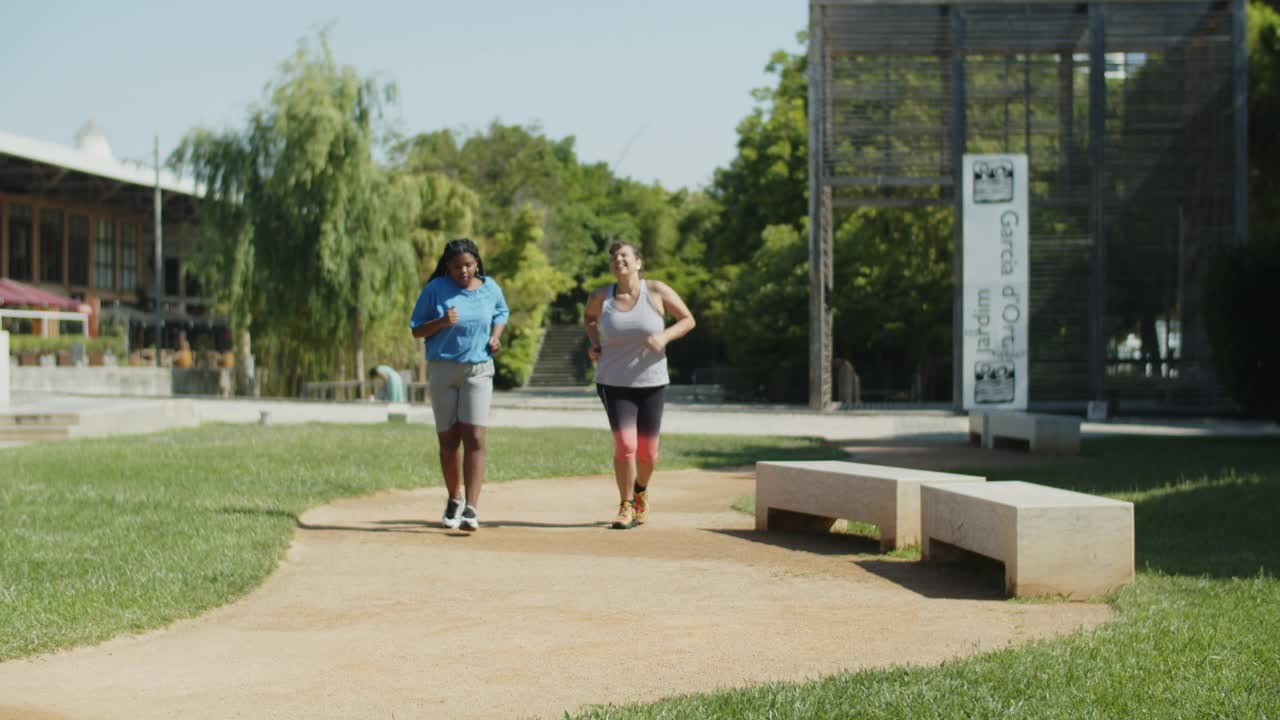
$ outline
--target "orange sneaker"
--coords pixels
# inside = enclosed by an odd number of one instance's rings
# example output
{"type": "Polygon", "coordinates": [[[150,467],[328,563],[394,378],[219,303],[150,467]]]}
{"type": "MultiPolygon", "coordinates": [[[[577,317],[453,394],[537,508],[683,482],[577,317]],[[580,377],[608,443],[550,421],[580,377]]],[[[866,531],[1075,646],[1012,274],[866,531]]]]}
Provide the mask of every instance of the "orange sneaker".
{"type": "Polygon", "coordinates": [[[611,526],[613,529],[629,529],[636,526],[634,504],[630,501],[623,501],[620,505],[617,515],[611,526]]]}
{"type": "Polygon", "coordinates": [[[649,508],[647,488],[645,491],[636,492],[634,502],[634,520],[637,525],[643,525],[647,520],[647,516],[649,508]]]}

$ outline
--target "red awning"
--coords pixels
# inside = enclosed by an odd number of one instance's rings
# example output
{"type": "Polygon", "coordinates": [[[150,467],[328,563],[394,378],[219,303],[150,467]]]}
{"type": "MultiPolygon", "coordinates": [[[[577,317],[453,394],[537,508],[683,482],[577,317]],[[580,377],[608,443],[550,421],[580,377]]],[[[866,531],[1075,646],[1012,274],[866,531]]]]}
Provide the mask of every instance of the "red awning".
{"type": "Polygon", "coordinates": [[[10,307],[21,306],[40,308],[55,308],[78,311],[82,302],[68,297],[50,292],[6,278],[0,278],[0,306],[10,307]]]}

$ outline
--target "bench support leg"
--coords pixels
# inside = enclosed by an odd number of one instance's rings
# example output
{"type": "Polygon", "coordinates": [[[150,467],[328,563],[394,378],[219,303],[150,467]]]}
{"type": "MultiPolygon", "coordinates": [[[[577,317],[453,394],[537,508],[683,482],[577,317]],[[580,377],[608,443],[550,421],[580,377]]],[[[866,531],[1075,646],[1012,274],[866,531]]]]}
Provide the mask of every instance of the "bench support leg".
{"type": "Polygon", "coordinates": [[[921,559],[926,562],[949,563],[961,562],[972,554],[948,543],[924,537],[921,547],[921,559]]]}
{"type": "Polygon", "coordinates": [[[757,521],[756,525],[758,530],[772,530],[790,532],[803,532],[826,533],[830,532],[837,522],[837,518],[829,518],[773,508],[757,508],[757,521]]]}

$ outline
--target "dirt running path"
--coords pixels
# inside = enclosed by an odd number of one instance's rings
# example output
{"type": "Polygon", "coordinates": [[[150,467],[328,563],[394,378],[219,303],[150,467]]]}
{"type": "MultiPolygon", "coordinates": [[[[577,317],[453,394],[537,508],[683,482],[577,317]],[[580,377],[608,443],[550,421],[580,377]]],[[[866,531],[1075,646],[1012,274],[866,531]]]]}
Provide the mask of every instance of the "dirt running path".
{"type": "Polygon", "coordinates": [[[551,717],[585,704],[628,702],[777,680],[802,680],[848,670],[899,663],[925,664],[1101,624],[1111,618],[1108,606],[1078,604],[1015,604],[996,599],[992,587],[964,571],[857,555],[869,548],[849,539],[753,533],[750,518],[727,508],[732,500],[754,490],[750,473],[661,473],[653,484],[655,510],[648,526],[625,532],[604,529],[616,501],[610,478],[525,481],[487,487],[482,508],[482,529],[472,537],[423,521],[438,516],[444,497],[441,489],[386,494],[335,503],[306,513],[286,561],[262,587],[241,601],[158,632],[0,666],[0,718],[458,718],[551,717]]]}

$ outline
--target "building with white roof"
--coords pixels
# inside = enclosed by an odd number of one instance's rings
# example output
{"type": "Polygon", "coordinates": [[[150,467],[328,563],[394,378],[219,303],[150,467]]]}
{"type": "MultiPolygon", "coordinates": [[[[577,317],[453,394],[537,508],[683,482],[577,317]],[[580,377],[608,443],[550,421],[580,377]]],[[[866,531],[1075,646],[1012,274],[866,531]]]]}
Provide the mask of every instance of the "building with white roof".
{"type": "Polygon", "coordinates": [[[175,347],[180,333],[186,333],[194,344],[225,350],[229,341],[224,323],[212,315],[211,303],[186,266],[199,238],[192,222],[202,191],[193,180],[156,168],[114,157],[107,136],[90,120],[77,134],[75,147],[59,145],[0,131],[0,276],[72,297],[101,308],[103,319],[127,323],[133,345],[153,344],[155,328],[162,328],[162,346],[175,347]],[[158,184],[162,202],[162,297],[157,300],[154,202],[158,184]]]}

